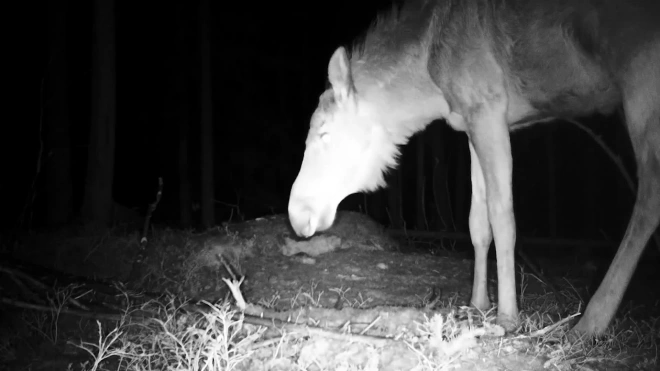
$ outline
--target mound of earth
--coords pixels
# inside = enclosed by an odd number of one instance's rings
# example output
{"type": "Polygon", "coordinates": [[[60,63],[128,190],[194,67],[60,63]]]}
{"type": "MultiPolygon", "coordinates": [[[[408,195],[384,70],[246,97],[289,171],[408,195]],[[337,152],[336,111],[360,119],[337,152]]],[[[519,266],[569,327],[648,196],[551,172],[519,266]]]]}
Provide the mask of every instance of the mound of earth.
{"type": "Polygon", "coordinates": [[[364,214],[352,212],[340,212],[333,227],[323,233],[308,239],[297,238],[291,228],[286,215],[276,215],[212,229],[200,234],[192,234],[182,239],[181,232],[164,231],[150,242],[154,247],[146,260],[146,269],[142,286],[157,292],[168,290],[182,293],[191,298],[214,300],[224,297],[228,292],[222,278],[230,277],[229,271],[237,276],[246,276],[246,281],[241,288],[250,300],[269,300],[276,294],[288,306],[299,290],[314,288],[325,293],[318,304],[337,306],[337,294],[329,295],[330,289],[350,290],[349,300],[369,300],[375,304],[413,305],[435,290],[437,294],[458,291],[453,289],[447,290],[447,282],[469,284],[470,262],[465,260],[454,266],[442,268],[442,258],[398,253],[398,244],[383,227],[364,214]],[[417,282],[415,287],[409,287],[413,279],[417,282]]]}

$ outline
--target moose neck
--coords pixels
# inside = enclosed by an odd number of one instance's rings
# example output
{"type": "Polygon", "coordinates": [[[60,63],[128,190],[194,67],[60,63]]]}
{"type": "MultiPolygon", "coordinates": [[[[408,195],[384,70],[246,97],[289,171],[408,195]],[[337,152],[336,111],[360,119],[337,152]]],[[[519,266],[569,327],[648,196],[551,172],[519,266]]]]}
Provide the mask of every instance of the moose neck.
{"type": "Polygon", "coordinates": [[[352,63],[354,82],[358,93],[364,101],[371,105],[378,122],[383,126],[393,142],[398,145],[404,145],[410,136],[423,129],[434,120],[445,118],[449,113],[449,107],[440,90],[432,80],[426,66],[426,59],[424,55],[415,57],[410,55],[400,60],[396,66],[387,68],[375,68],[363,60],[358,60],[352,63]]]}
{"type": "Polygon", "coordinates": [[[409,1],[401,8],[379,18],[366,34],[364,40],[354,45],[351,64],[354,83],[358,93],[364,100],[374,106],[374,111],[394,142],[398,145],[405,144],[411,135],[422,130],[433,120],[445,118],[449,115],[449,107],[441,91],[432,79],[428,69],[429,52],[431,43],[431,31],[438,27],[439,18],[432,2],[409,1]]]}

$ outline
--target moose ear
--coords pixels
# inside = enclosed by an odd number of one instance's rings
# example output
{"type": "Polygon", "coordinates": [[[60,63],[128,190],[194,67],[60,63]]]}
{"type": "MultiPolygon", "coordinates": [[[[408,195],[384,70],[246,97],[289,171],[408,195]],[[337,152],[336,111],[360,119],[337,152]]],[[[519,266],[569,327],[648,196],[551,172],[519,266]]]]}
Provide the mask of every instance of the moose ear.
{"type": "Polygon", "coordinates": [[[354,93],[354,87],[350,67],[350,63],[345,48],[339,47],[334,53],[329,63],[328,70],[328,77],[334,92],[335,100],[340,102],[345,100],[354,93]]]}

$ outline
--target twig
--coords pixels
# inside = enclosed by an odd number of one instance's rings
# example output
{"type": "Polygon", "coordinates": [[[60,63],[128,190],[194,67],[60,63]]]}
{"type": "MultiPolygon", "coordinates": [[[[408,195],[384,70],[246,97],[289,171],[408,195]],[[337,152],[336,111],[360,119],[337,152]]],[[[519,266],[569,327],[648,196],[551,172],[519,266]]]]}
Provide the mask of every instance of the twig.
{"type": "MultiPolygon", "coordinates": [[[[120,321],[125,314],[121,314],[101,313],[63,308],[59,311],[62,314],[68,314],[87,318],[120,321]]],[[[29,303],[19,300],[11,299],[0,297],[0,303],[1,303],[15,307],[35,310],[48,312],[52,312],[53,308],[49,306],[37,304],[29,303]]]]}
{"type": "MultiPolygon", "coordinates": [[[[4,266],[0,266],[0,272],[3,272],[9,275],[14,282],[20,287],[27,292],[28,296],[35,300],[36,294],[21,282],[18,278],[22,279],[42,290],[51,290],[51,288],[36,279],[21,271],[16,269],[11,268],[4,266]]],[[[88,310],[88,308],[84,305],[74,298],[69,298],[69,301],[74,305],[84,310],[88,310]]]]}
{"type": "Polygon", "coordinates": [[[634,196],[636,193],[636,189],[635,184],[620,158],[620,157],[615,154],[604,141],[603,139],[589,128],[577,121],[573,120],[566,119],[566,121],[576,126],[583,131],[593,139],[596,143],[607,155],[615,165],[618,169],[624,180],[633,194],[634,196]]]}
{"type": "Polygon", "coordinates": [[[244,299],[240,290],[240,286],[242,283],[245,277],[241,277],[240,281],[235,280],[235,279],[231,281],[223,277],[222,279],[228,286],[237,303],[236,302],[237,307],[241,309],[241,311],[245,311],[247,305],[244,299]]]}
{"type": "Polygon", "coordinates": [[[138,250],[135,256],[127,282],[137,282],[140,277],[142,265],[146,259],[148,240],[147,236],[151,218],[159,203],[162,196],[163,188],[163,177],[158,177],[158,186],[154,202],[149,205],[145,218],[143,229],[137,250],[138,250]]]}
{"type": "Polygon", "coordinates": [[[378,322],[381,318],[380,314],[379,316],[374,319],[368,326],[359,333],[359,335],[364,335],[370,328],[374,326],[376,322],[378,322]]]}
{"type": "MultiPolygon", "coordinates": [[[[632,194],[635,199],[637,195],[637,188],[632,178],[623,163],[620,157],[615,154],[609,147],[602,138],[580,122],[569,119],[564,120],[576,126],[589,135],[606,154],[614,164],[616,166],[632,194]]],[[[658,250],[660,251],[660,236],[657,232],[652,234],[652,237],[658,250]]]]}
{"type": "Polygon", "coordinates": [[[567,307],[565,302],[560,294],[560,291],[556,285],[544,274],[541,271],[531,260],[525,251],[519,248],[515,252],[532,271],[536,275],[539,280],[549,286],[553,292],[556,299],[560,308],[560,312],[564,315],[567,307]]]}
{"type": "MultiPolygon", "coordinates": [[[[46,77],[44,76],[41,81],[40,88],[40,94],[39,131],[39,150],[36,165],[36,170],[28,194],[26,202],[19,218],[18,223],[18,227],[21,227],[24,223],[26,214],[30,209],[30,222],[28,225],[28,230],[31,223],[33,211],[32,207],[36,196],[36,184],[41,172],[43,154],[44,150],[43,133],[43,125],[45,106],[44,104],[45,100],[44,96],[45,82],[46,77]]],[[[49,64],[53,61],[51,60],[49,64]]]]}
{"type": "Polygon", "coordinates": [[[231,268],[231,267],[223,256],[222,254],[217,254],[217,257],[221,263],[225,268],[231,277],[235,282],[237,280],[236,276],[231,268]]]}
{"type": "Polygon", "coordinates": [[[552,331],[558,327],[569,321],[573,318],[581,314],[582,313],[575,313],[561,320],[542,329],[533,332],[529,334],[519,335],[513,339],[526,338],[530,338],[543,336],[552,331]]]}
{"type": "Polygon", "coordinates": [[[152,217],[153,213],[156,209],[162,196],[163,188],[163,178],[159,176],[158,181],[158,187],[155,201],[149,205],[145,219],[142,235],[140,241],[140,245],[144,245],[148,242],[147,237],[150,221],[152,217]]]}
{"type": "Polygon", "coordinates": [[[395,342],[395,340],[387,338],[356,333],[348,333],[348,334],[329,329],[325,329],[317,327],[288,322],[272,318],[262,318],[250,315],[245,315],[243,319],[246,323],[272,328],[283,329],[290,331],[296,331],[311,335],[317,335],[337,340],[350,341],[354,341],[369,344],[376,346],[384,346],[395,342]]]}

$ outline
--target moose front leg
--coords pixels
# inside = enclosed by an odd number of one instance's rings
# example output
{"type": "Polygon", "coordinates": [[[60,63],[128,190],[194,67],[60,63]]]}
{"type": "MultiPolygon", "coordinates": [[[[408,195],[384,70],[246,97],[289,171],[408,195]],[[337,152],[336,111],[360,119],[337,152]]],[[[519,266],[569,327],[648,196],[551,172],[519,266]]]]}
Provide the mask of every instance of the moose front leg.
{"type": "Polygon", "coordinates": [[[469,228],[475,254],[475,260],[473,286],[472,290],[471,305],[483,311],[489,310],[490,306],[487,289],[487,257],[490,245],[493,239],[488,213],[485,181],[479,159],[471,142],[469,144],[471,164],[471,178],[472,190],[471,205],[469,217],[469,228]]]}
{"type": "MultiPolygon", "coordinates": [[[[516,236],[512,191],[512,159],[508,127],[502,115],[498,115],[492,113],[474,118],[469,126],[468,134],[470,139],[472,157],[477,159],[485,184],[487,215],[495,242],[497,262],[498,292],[498,323],[508,331],[514,330],[518,322],[518,310],[516,300],[514,249],[516,236]],[[494,121],[493,117],[502,117],[494,121]]],[[[473,240],[477,241],[480,246],[475,245],[475,255],[485,266],[485,257],[488,248],[484,247],[487,237],[482,224],[483,216],[472,216],[472,212],[479,213],[479,206],[473,207],[470,218],[470,228],[478,227],[476,232],[471,232],[473,240]]],[[[476,298],[473,291],[473,299],[484,301],[483,294],[476,298]]],[[[480,283],[476,282],[476,278],[484,279],[475,275],[475,287],[480,287],[480,283]]],[[[473,174],[471,179],[479,179],[477,175],[473,174]]],[[[476,169],[473,163],[472,170],[476,169]]]]}

